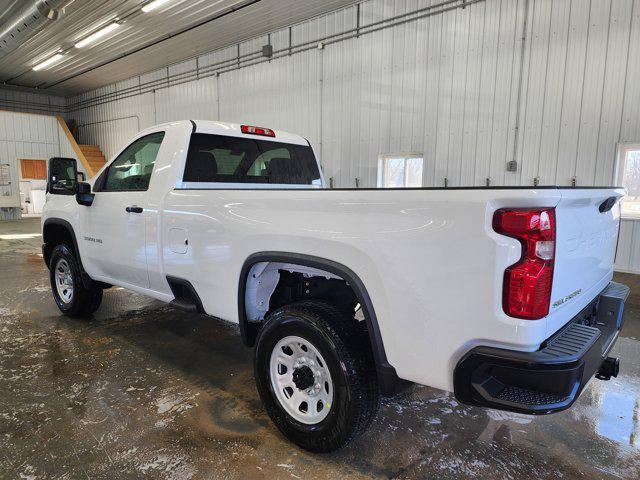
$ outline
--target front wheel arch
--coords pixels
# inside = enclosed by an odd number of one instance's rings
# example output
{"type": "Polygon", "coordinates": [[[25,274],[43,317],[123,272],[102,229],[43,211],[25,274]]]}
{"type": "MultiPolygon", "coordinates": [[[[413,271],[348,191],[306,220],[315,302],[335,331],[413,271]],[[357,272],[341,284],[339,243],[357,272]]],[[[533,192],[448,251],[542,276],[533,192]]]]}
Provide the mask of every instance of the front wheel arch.
{"type": "Polygon", "coordinates": [[[49,273],[52,292],[55,302],[62,313],[71,317],[86,317],[94,313],[100,306],[103,295],[102,289],[98,285],[84,286],[83,273],[77,258],[70,245],[61,241],[53,248],[51,256],[49,273]],[[61,270],[61,275],[68,278],[61,283],[58,272],[60,272],[58,265],[64,265],[66,272],[61,270]]]}
{"type": "Polygon", "coordinates": [[[51,255],[56,246],[60,244],[67,244],[71,248],[79,267],[83,286],[88,289],[95,287],[105,289],[111,286],[101,282],[94,282],[86,272],[83,265],[77,240],[73,226],[66,220],[59,218],[49,218],[44,221],[42,230],[43,240],[42,251],[44,261],[48,269],[50,263],[51,255]]]}
{"type": "Polygon", "coordinates": [[[43,228],[43,254],[45,263],[48,268],[51,253],[57,244],[66,243],[71,247],[82,271],[84,271],[79,253],[78,245],[75,233],[71,224],[66,220],[58,218],[49,218],[44,221],[43,228]]]}

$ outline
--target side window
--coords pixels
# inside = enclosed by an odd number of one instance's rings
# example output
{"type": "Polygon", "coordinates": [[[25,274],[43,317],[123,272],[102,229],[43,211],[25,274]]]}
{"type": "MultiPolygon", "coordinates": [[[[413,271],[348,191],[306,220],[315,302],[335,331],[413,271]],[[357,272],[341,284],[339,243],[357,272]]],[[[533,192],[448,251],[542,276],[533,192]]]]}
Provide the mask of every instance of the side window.
{"type": "Polygon", "coordinates": [[[626,194],[621,203],[621,213],[623,218],[631,218],[636,219],[640,218],[640,144],[620,144],[619,149],[616,185],[620,185],[625,188],[626,194]]]}
{"type": "Polygon", "coordinates": [[[378,171],[377,188],[400,188],[423,187],[423,155],[417,154],[394,154],[380,155],[378,161],[378,171]]]}
{"type": "Polygon", "coordinates": [[[210,183],[255,183],[289,185],[313,185],[319,183],[320,173],[312,149],[307,145],[300,145],[250,138],[194,133],[191,137],[183,178],[183,182],[210,183]]]}
{"type": "Polygon", "coordinates": [[[128,146],[112,163],[106,172],[106,176],[102,185],[101,191],[144,191],[148,189],[151,176],[158,152],[165,134],[164,132],[156,132],[138,139],[128,146]]]}

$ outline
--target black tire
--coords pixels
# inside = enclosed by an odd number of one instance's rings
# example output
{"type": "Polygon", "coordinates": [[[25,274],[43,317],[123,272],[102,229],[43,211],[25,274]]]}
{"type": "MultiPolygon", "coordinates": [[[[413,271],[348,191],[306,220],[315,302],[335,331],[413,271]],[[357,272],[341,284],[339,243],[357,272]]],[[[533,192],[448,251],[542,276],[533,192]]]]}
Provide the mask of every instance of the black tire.
{"type": "Polygon", "coordinates": [[[73,251],[67,244],[59,244],[53,250],[51,255],[49,268],[50,272],[50,279],[53,296],[56,303],[61,312],[70,317],[82,317],[91,315],[98,309],[101,303],[103,293],[102,289],[96,286],[86,288],[82,281],[80,267],[73,251]],[[61,296],[56,285],[56,269],[62,259],[69,268],[73,291],[68,301],[61,296]]]}
{"type": "Polygon", "coordinates": [[[254,368],[257,387],[268,414],[279,430],[290,440],[305,450],[317,453],[325,453],[341,448],[364,432],[377,412],[380,400],[374,361],[367,333],[361,324],[336,307],[320,301],[304,301],[282,307],[271,313],[260,330],[255,351],[254,368]],[[286,412],[275,394],[270,377],[270,361],[272,352],[280,340],[293,334],[312,343],[326,361],[334,385],[333,403],[326,417],[318,423],[310,425],[300,422],[286,412]]]}

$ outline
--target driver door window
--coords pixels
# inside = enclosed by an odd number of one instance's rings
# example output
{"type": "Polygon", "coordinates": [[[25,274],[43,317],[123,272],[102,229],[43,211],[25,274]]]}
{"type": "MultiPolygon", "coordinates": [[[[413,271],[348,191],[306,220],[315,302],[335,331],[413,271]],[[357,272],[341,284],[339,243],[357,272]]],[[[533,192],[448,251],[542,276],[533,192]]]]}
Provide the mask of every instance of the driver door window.
{"type": "Polygon", "coordinates": [[[126,148],[112,163],[107,171],[101,191],[147,191],[157,155],[164,136],[164,132],[157,132],[152,134],[139,138],[126,148]]]}
{"type": "Polygon", "coordinates": [[[95,239],[95,241],[81,241],[81,250],[83,265],[88,273],[109,283],[116,283],[143,288],[149,288],[149,279],[147,263],[146,222],[153,223],[153,213],[145,210],[148,200],[150,179],[159,150],[164,136],[164,132],[155,132],[135,140],[113,160],[97,182],[98,188],[91,207],[82,210],[82,226],[83,238],[95,239]]]}

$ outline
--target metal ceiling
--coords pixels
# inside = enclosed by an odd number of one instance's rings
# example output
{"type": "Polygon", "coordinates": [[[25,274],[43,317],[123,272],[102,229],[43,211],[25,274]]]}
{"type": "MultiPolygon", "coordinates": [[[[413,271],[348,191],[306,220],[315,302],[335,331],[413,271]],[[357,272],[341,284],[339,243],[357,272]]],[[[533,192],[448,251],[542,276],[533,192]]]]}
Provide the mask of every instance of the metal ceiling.
{"type": "MultiPolygon", "coordinates": [[[[356,2],[356,0],[222,0],[172,0],[151,13],[141,13],[140,8],[149,1],[133,0],[74,0],[66,9],[65,15],[58,20],[51,22],[0,61],[0,81],[10,85],[38,88],[50,94],[73,95],[122,80],[260,35],[273,30],[311,18],[356,2]],[[79,49],[72,47],[75,43],[116,19],[125,19],[121,27],[95,44],[79,49]],[[48,69],[33,72],[32,67],[61,50],[68,51],[63,60],[48,69]]],[[[3,24],[26,0],[0,0],[0,31],[3,24]]]]}
{"type": "Polygon", "coordinates": [[[6,19],[13,11],[14,7],[21,4],[20,0],[0,0],[0,26],[3,25],[6,19]]]}

